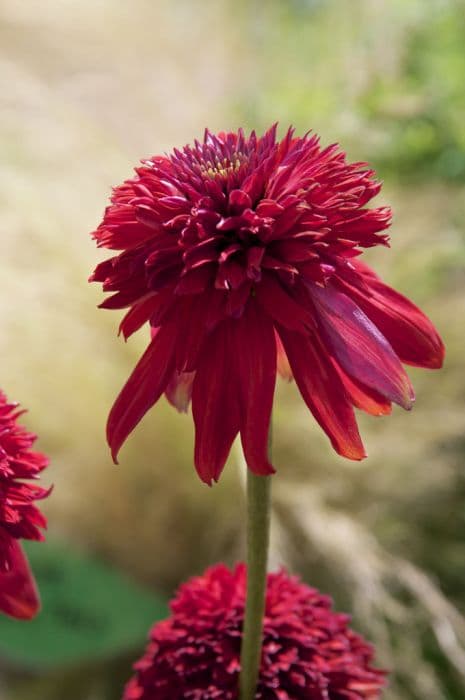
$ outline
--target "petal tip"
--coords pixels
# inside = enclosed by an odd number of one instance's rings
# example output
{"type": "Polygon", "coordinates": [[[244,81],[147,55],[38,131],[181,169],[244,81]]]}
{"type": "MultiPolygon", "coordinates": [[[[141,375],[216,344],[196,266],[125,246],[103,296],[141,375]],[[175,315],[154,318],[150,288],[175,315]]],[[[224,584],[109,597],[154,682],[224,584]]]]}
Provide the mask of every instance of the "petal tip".
{"type": "Polygon", "coordinates": [[[29,621],[33,619],[40,613],[41,609],[41,603],[39,597],[35,601],[31,602],[19,603],[17,600],[15,605],[10,614],[14,618],[21,621],[29,621]]]}
{"type": "Polygon", "coordinates": [[[368,455],[365,449],[363,448],[359,450],[351,448],[343,453],[345,454],[340,455],[352,461],[356,461],[360,462],[367,458],[368,455]]]}
{"type": "Polygon", "coordinates": [[[359,435],[354,436],[348,435],[347,440],[343,442],[340,441],[330,440],[335,450],[341,457],[354,461],[361,461],[368,456],[364,446],[359,435]]]}
{"type": "Polygon", "coordinates": [[[432,358],[430,367],[433,369],[440,369],[443,367],[445,359],[445,347],[441,339],[438,338],[439,343],[438,344],[437,352],[435,354],[432,358]]]}
{"type": "Polygon", "coordinates": [[[399,405],[407,411],[411,411],[415,402],[416,398],[412,385],[409,384],[406,391],[402,401],[399,402],[399,405]]]}
{"type": "Polygon", "coordinates": [[[252,466],[248,464],[248,468],[257,476],[271,476],[276,473],[276,469],[267,461],[258,467],[256,463],[252,466]]]}
{"type": "Polygon", "coordinates": [[[212,488],[213,484],[218,482],[219,476],[211,474],[210,470],[206,470],[202,468],[197,464],[195,464],[196,471],[200,479],[207,487],[212,488]]]}
{"type": "Polygon", "coordinates": [[[111,457],[114,464],[117,465],[119,464],[118,459],[118,455],[121,448],[121,444],[118,444],[114,438],[113,432],[114,432],[111,425],[107,425],[107,434],[106,432],[107,443],[110,449],[111,457]]]}

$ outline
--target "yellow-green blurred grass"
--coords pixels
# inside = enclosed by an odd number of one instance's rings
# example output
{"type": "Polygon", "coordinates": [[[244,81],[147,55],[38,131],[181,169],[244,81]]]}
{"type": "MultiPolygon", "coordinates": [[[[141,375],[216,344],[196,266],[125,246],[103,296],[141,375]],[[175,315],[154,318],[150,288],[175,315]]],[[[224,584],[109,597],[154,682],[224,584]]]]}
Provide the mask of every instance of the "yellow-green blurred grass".
{"type": "Polygon", "coordinates": [[[52,531],[106,554],[138,575],[170,587],[182,576],[221,556],[230,538],[232,514],[222,513],[222,503],[230,500],[232,491],[220,485],[215,497],[195,479],[191,468],[190,421],[178,418],[165,406],[151,415],[123,455],[121,467],[112,466],[104,440],[105,415],[147,340],[135,339],[127,346],[115,337],[119,316],[96,310],[102,292],[85,281],[101,256],[87,234],[97,225],[112,185],[129,175],[139,158],[201,133],[205,125],[224,123],[228,84],[223,81],[224,66],[234,46],[224,44],[213,29],[225,13],[224,3],[212,3],[199,15],[187,2],[178,14],[168,12],[169,3],[140,2],[138,11],[108,2],[79,5],[42,2],[40,12],[27,12],[15,3],[5,2],[2,8],[2,72],[5,115],[0,145],[4,157],[0,171],[4,249],[2,259],[3,302],[1,308],[2,387],[29,408],[28,424],[41,435],[40,446],[51,455],[52,465],[44,478],[56,485],[47,507],[52,531]],[[210,33],[209,46],[215,57],[214,65],[202,51],[191,57],[191,49],[206,33],[210,33]]]}

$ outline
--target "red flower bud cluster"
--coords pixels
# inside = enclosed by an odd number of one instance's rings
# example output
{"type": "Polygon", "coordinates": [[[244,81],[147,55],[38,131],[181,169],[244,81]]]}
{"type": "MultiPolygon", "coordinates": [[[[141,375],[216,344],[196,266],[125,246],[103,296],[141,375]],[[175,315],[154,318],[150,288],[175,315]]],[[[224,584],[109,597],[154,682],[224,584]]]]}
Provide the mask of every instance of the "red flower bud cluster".
{"type": "MultiPolygon", "coordinates": [[[[348,627],[348,616],[332,611],[330,599],[283,571],[268,575],[262,656],[256,699],[264,700],[378,700],[385,683],[385,674],[371,665],[373,654],[372,647],[348,627]]],[[[240,665],[240,649],[246,585],[246,567],[239,564],[233,572],[223,565],[217,565],[182,586],[171,605],[171,617],[153,627],[145,656],[134,665],[136,673],[127,686],[123,700],[237,700],[240,665]]]]}

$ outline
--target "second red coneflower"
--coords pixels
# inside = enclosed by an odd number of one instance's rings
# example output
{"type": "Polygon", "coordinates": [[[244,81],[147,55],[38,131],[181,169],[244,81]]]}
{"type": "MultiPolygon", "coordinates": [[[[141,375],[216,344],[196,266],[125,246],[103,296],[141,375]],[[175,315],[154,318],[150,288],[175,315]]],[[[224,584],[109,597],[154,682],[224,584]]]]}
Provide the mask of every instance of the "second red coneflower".
{"type": "Polygon", "coordinates": [[[29,482],[36,479],[49,462],[46,456],[31,449],[36,437],[17,422],[23,411],[19,410],[17,404],[9,402],[4,394],[0,390],[0,611],[15,618],[30,619],[38,612],[40,605],[39,594],[30,568],[19,541],[23,539],[34,540],[43,540],[42,529],[46,527],[46,519],[35,504],[36,500],[44,499],[51,491],[29,482]]]}
{"type": "Polygon", "coordinates": [[[401,363],[430,368],[441,367],[444,347],[433,325],[415,305],[382,282],[358,257],[364,248],[386,243],[391,211],[385,207],[370,209],[366,205],[381,189],[365,163],[348,163],[336,144],[322,149],[316,136],[295,137],[291,128],[280,142],[274,126],[263,136],[206,132],[203,142],[143,162],[133,177],[114,190],[112,202],[94,236],[99,246],[122,251],[99,265],[90,279],[102,282],[104,290],[113,293],[101,306],[112,309],[129,308],[120,326],[125,339],[148,322],[152,330],[151,342],[113,406],[108,422],[108,438],[114,458],[128,435],[163,393],[179,410],[185,410],[191,399],[196,431],[195,462],[200,477],[208,483],[219,478],[234,438],[240,433],[248,467],[258,474],[272,474],[267,445],[277,366],[287,377],[294,376],[302,397],[340,455],[357,460],[365,456],[354,413],[354,406],[375,415],[390,413],[392,401],[409,410],[415,395],[401,363]]]}
{"type": "MultiPolygon", "coordinates": [[[[348,626],[348,616],[333,611],[330,599],[283,570],[268,575],[264,624],[263,644],[257,690],[252,695],[257,700],[379,700],[386,683],[386,674],[373,666],[373,648],[348,626]]],[[[220,564],[182,585],[171,605],[172,616],[152,627],[146,653],[135,665],[135,674],[125,689],[123,700],[237,700],[240,666],[240,654],[246,585],[246,568],[240,564],[232,571],[220,564]]]]}

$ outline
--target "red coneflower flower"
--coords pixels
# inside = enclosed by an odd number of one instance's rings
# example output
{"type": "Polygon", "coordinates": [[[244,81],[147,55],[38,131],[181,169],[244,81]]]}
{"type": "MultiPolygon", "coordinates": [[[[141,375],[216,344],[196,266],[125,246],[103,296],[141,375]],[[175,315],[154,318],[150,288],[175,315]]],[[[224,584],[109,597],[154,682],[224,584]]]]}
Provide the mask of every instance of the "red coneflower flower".
{"type": "Polygon", "coordinates": [[[195,463],[200,476],[207,483],[218,479],[235,436],[240,432],[248,466],[259,475],[274,472],[268,460],[267,447],[277,365],[289,376],[293,374],[303,398],[339,454],[357,460],[365,457],[352,406],[376,415],[389,413],[392,401],[409,410],[414,399],[413,388],[400,362],[437,369],[443,361],[443,345],[431,322],[410,301],[381,282],[372,271],[356,259],[364,248],[386,243],[391,211],[385,207],[370,209],[365,206],[381,189],[364,163],[348,163],[336,144],[322,149],[316,136],[295,137],[292,129],[278,142],[275,125],[262,138],[236,133],[205,134],[204,142],[144,161],[134,177],[115,189],[102,223],[93,234],[99,246],[123,251],[97,266],[90,280],[103,282],[103,290],[114,293],[100,306],[111,309],[130,307],[119,328],[126,339],[148,321],[152,329],[152,341],[116,401],[108,419],[108,438],[115,460],[122,443],[164,391],[173,404],[184,411],[191,400],[196,430],[195,463]]]}
{"type": "Polygon", "coordinates": [[[19,410],[17,404],[9,403],[5,395],[0,390],[0,611],[14,617],[24,619],[31,619],[39,611],[40,604],[37,588],[26,558],[18,541],[20,539],[43,540],[41,529],[46,527],[46,520],[33,501],[45,498],[51,491],[29,483],[24,479],[38,479],[40,472],[48,465],[48,459],[43,454],[30,450],[37,437],[17,423],[17,419],[24,411],[19,410]]]}
{"type": "MultiPolygon", "coordinates": [[[[297,698],[315,700],[377,700],[385,683],[385,673],[370,666],[373,655],[372,647],[348,627],[348,616],[332,612],[330,599],[282,571],[268,575],[262,656],[256,697],[265,700],[288,700],[297,698]]],[[[182,586],[171,605],[172,614],[170,618],[155,625],[151,631],[149,645],[143,658],[135,664],[136,674],[126,687],[123,700],[205,700],[216,698],[231,700],[238,698],[241,633],[244,611],[246,568],[241,564],[232,572],[223,565],[217,565],[182,586]]]]}

